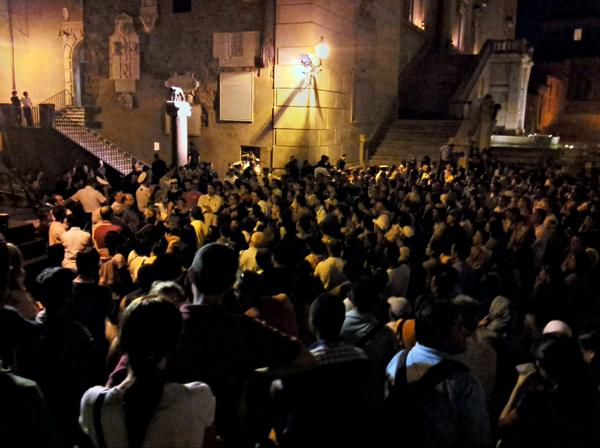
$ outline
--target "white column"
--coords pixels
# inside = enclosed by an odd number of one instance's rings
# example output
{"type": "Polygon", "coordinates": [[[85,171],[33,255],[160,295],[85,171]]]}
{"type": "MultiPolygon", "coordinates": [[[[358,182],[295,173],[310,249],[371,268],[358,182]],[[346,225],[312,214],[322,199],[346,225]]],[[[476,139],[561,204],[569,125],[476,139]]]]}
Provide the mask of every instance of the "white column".
{"type": "Polygon", "coordinates": [[[179,167],[187,164],[188,152],[188,119],[191,115],[191,105],[185,101],[167,101],[167,111],[171,118],[171,134],[172,140],[173,162],[179,167]]]}

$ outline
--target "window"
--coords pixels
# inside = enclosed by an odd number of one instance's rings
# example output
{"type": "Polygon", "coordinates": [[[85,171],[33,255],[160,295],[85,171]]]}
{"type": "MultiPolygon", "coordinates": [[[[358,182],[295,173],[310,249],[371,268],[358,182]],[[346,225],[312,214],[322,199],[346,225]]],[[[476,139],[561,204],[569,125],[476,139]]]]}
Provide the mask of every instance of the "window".
{"type": "Polygon", "coordinates": [[[582,28],[576,28],[574,31],[573,36],[573,40],[576,41],[581,41],[582,39],[582,32],[583,32],[582,28]]]}
{"type": "Polygon", "coordinates": [[[192,8],[192,0],[173,0],[173,13],[182,13],[191,12],[192,8]]]}

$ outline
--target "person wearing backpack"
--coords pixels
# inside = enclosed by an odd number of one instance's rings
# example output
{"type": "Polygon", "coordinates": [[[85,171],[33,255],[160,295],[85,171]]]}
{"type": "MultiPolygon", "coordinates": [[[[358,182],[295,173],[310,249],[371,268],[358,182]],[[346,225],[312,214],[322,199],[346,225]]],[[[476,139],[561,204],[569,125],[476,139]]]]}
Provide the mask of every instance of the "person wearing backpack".
{"type": "Polygon", "coordinates": [[[451,301],[437,298],[426,298],[421,302],[416,315],[416,334],[417,344],[410,351],[402,350],[390,362],[387,371],[391,383],[386,401],[386,425],[391,435],[402,435],[403,446],[447,448],[454,447],[466,448],[491,446],[492,440],[489,417],[483,387],[464,365],[450,358],[466,350],[466,339],[469,333],[462,320],[460,307],[451,301]]]}

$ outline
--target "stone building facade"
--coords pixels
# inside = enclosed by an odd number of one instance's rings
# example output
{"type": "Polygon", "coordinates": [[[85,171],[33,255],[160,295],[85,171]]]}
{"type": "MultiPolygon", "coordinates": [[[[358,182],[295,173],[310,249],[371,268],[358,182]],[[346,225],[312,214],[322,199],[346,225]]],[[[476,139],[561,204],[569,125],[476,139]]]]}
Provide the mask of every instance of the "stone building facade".
{"type": "MultiPolygon", "coordinates": [[[[346,153],[351,164],[360,162],[360,136],[370,137],[387,117],[396,112],[400,74],[433,49],[462,53],[478,53],[486,39],[513,39],[517,0],[270,0],[181,1],[177,0],[31,0],[23,3],[32,18],[36,10],[42,15],[35,22],[49,39],[46,46],[30,41],[30,48],[44,48],[45,58],[33,58],[29,64],[17,53],[17,67],[28,67],[29,74],[19,72],[19,85],[28,84],[38,100],[66,89],[74,96],[73,102],[86,108],[86,124],[145,162],[150,161],[157,143],[163,159],[171,160],[171,141],[165,107],[170,85],[182,84],[193,109],[189,124],[191,141],[200,149],[202,159],[212,161],[221,173],[231,161],[239,160],[242,149],[259,152],[263,165],[281,169],[291,155],[314,162],[324,153],[335,159],[346,153]],[[330,58],[302,65],[315,55],[315,47],[322,39],[330,47],[330,58]],[[31,73],[46,73],[44,82],[32,80],[31,73]]],[[[0,92],[2,102],[8,100],[7,92],[0,92]]],[[[8,75],[0,68],[0,81],[8,75]]]]}

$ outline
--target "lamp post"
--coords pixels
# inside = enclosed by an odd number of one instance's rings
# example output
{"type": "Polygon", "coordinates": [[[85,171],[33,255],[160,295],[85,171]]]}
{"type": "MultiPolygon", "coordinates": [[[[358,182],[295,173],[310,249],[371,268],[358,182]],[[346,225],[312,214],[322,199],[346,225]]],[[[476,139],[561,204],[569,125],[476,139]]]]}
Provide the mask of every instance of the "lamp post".
{"type": "Polygon", "coordinates": [[[322,35],[320,39],[314,47],[314,53],[300,54],[300,62],[305,69],[305,73],[309,78],[310,82],[314,80],[318,74],[322,71],[323,61],[329,58],[331,51],[331,49],[324,39],[322,35]]]}

